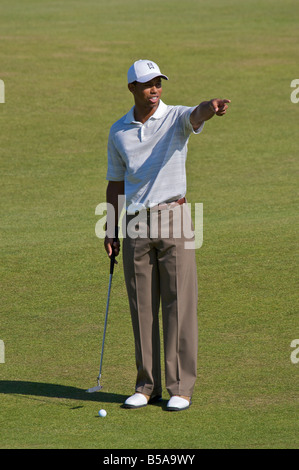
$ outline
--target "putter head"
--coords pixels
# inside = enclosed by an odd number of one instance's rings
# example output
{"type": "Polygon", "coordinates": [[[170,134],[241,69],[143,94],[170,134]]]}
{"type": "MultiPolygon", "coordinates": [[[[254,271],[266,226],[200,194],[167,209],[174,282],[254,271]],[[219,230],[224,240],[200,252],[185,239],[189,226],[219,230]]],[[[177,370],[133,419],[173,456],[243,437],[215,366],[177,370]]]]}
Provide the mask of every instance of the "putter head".
{"type": "Polygon", "coordinates": [[[101,385],[97,385],[97,386],[90,388],[87,390],[85,391],[88,393],[93,393],[98,391],[102,389],[102,386],[101,385]]]}
{"type": "Polygon", "coordinates": [[[103,388],[100,384],[100,377],[98,377],[97,382],[97,386],[90,388],[87,390],[85,391],[88,393],[93,393],[98,391],[102,389],[103,388]]]}

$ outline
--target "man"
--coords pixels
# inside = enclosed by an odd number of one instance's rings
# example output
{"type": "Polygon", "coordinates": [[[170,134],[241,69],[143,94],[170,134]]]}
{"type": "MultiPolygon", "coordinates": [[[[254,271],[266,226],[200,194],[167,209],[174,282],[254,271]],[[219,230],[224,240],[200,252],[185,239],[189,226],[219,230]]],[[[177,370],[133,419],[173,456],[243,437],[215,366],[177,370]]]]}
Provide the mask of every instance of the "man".
{"type": "MultiPolygon", "coordinates": [[[[126,408],[140,408],[161,398],[160,336],[158,315],[161,300],[163,326],[166,387],[170,395],[166,410],[177,411],[186,409],[190,406],[197,373],[197,279],[194,249],[186,249],[187,237],[184,230],[178,230],[188,221],[192,224],[186,200],[186,177],[185,164],[187,153],[187,144],[191,133],[199,134],[205,122],[215,115],[224,116],[230,100],[215,99],[205,102],[193,108],[181,106],[167,106],[161,101],[162,79],[168,80],[167,76],[162,74],[157,64],[148,60],[138,60],[128,70],[128,87],[134,98],[134,107],[111,127],[108,141],[107,202],[107,221],[118,226],[119,196],[125,195],[127,228],[134,226],[135,232],[127,231],[124,238],[123,255],[124,272],[130,307],[134,336],[137,373],[135,393],[124,402],[126,408]]],[[[113,234],[106,232],[105,248],[109,256],[119,254],[120,246],[119,240],[114,239],[113,234]]]]}

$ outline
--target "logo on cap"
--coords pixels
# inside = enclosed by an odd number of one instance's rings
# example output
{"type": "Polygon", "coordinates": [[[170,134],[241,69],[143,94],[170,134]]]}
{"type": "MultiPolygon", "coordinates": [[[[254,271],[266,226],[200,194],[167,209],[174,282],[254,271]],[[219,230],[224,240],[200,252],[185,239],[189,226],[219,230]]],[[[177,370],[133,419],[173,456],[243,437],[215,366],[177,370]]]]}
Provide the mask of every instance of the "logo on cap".
{"type": "Polygon", "coordinates": [[[155,69],[155,67],[152,62],[148,62],[147,64],[150,70],[151,69],[155,69]]]}

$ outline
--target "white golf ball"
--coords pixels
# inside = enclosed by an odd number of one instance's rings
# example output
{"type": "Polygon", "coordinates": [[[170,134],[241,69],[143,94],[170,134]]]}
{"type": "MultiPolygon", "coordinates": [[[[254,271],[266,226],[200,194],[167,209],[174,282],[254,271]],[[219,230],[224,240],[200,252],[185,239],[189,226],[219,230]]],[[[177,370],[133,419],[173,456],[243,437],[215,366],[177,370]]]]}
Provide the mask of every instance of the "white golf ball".
{"type": "Polygon", "coordinates": [[[106,410],[102,409],[98,411],[98,413],[100,417],[106,417],[107,413],[106,410]]]}

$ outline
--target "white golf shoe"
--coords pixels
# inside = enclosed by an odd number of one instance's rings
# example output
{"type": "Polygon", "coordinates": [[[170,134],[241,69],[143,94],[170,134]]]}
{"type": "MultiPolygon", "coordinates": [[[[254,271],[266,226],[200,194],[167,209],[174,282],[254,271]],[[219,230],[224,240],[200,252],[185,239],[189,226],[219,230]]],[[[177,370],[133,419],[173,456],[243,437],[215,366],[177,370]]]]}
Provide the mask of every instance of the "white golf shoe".
{"type": "Polygon", "coordinates": [[[148,404],[154,404],[159,402],[162,400],[162,396],[159,394],[151,395],[151,396],[138,392],[137,392],[125,400],[123,407],[126,408],[138,408],[146,406],[148,404]]]}
{"type": "Polygon", "coordinates": [[[168,402],[167,405],[167,410],[170,411],[179,411],[184,410],[190,407],[191,403],[191,399],[189,399],[189,400],[180,396],[172,396],[168,402]]]}
{"type": "Polygon", "coordinates": [[[146,406],[148,403],[148,397],[141,393],[136,393],[126,399],[123,406],[126,408],[140,408],[146,406]]]}

